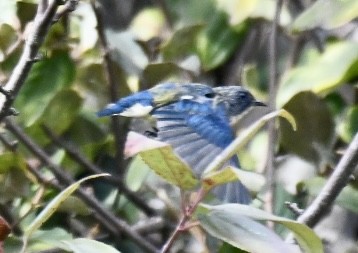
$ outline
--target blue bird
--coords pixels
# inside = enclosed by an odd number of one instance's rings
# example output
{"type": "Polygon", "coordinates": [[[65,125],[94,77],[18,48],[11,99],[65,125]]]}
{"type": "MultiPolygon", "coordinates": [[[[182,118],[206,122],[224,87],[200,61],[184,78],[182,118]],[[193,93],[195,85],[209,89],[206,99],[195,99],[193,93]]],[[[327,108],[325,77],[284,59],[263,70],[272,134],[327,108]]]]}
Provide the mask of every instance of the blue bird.
{"type": "MultiPolygon", "coordinates": [[[[98,116],[103,116],[118,115],[130,117],[142,117],[150,115],[155,118],[156,122],[155,131],[155,138],[172,146],[177,155],[189,165],[199,177],[213,159],[225,149],[235,138],[233,130],[230,124],[232,118],[242,113],[252,106],[263,106],[264,104],[258,101],[246,90],[239,86],[229,86],[213,88],[204,84],[190,83],[185,84],[169,83],[159,84],[150,89],[142,91],[121,99],[98,112],[98,116]]],[[[248,204],[251,200],[250,195],[245,187],[239,182],[233,182],[220,186],[216,187],[213,191],[216,196],[224,202],[239,203],[248,204]]],[[[240,169],[239,161],[235,155],[227,164],[240,169]]]]}

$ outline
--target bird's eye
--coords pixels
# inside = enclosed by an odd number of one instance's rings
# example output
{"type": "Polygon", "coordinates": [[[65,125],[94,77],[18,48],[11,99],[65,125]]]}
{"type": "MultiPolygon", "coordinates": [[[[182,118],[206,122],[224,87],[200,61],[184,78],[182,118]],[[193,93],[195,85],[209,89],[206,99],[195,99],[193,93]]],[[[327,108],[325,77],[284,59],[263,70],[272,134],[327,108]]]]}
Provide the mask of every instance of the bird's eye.
{"type": "Polygon", "coordinates": [[[204,95],[205,97],[209,98],[213,98],[217,95],[214,93],[208,93],[204,95]]]}

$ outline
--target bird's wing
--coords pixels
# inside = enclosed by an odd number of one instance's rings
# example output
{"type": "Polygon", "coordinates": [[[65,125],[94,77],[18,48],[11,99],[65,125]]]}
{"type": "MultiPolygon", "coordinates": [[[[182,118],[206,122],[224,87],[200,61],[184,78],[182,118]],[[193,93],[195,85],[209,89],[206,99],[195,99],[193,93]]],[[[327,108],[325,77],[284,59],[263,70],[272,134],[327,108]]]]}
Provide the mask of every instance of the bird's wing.
{"type": "Polygon", "coordinates": [[[219,114],[220,112],[213,109],[212,105],[205,103],[201,104],[190,100],[183,100],[156,109],[151,113],[157,122],[158,135],[158,139],[164,142],[171,144],[175,151],[183,160],[189,164],[199,176],[208,165],[220,152],[232,142],[234,136],[228,120],[224,114],[219,114]]]}

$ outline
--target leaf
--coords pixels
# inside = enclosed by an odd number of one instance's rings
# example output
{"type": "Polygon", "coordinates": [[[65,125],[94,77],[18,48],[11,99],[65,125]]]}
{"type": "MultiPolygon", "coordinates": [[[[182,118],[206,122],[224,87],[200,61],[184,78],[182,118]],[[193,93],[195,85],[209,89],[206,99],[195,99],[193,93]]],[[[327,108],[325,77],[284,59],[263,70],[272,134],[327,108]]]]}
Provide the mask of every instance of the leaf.
{"type": "Polygon", "coordinates": [[[277,235],[273,231],[254,220],[267,221],[273,221],[285,226],[294,233],[299,244],[307,253],[323,253],[323,246],[318,236],[309,228],[305,225],[289,219],[276,216],[247,205],[235,204],[227,204],[215,206],[201,205],[202,210],[198,217],[203,228],[212,235],[241,249],[254,253],[269,252],[275,253],[284,252],[300,252],[298,248],[286,243],[277,235]]]}
{"type": "Polygon", "coordinates": [[[165,60],[174,60],[178,58],[182,58],[187,55],[191,54],[195,52],[195,47],[196,41],[200,33],[204,27],[203,23],[190,26],[186,26],[182,28],[175,31],[171,38],[161,47],[161,51],[165,60]]]}
{"type": "Polygon", "coordinates": [[[243,40],[245,34],[247,30],[247,25],[245,22],[235,29],[229,26],[226,15],[223,13],[217,13],[200,36],[199,35],[197,46],[197,51],[202,63],[204,70],[208,71],[215,68],[225,62],[232,54],[243,40]]]}
{"type": "Polygon", "coordinates": [[[130,75],[140,75],[148,63],[148,59],[141,47],[135,41],[133,34],[129,32],[122,32],[114,31],[110,29],[106,29],[105,34],[108,44],[108,46],[111,52],[110,54],[113,60],[123,69],[130,75]]]}
{"type": "MultiPolygon", "coordinates": [[[[350,185],[346,185],[335,200],[336,203],[342,207],[355,213],[358,213],[358,190],[354,187],[350,185]]],[[[310,195],[315,196],[319,194],[326,183],[328,181],[325,179],[320,177],[317,177],[310,179],[303,182],[303,184],[307,189],[310,195]]]]}
{"type": "Polygon", "coordinates": [[[120,253],[120,252],[111,246],[108,245],[98,241],[84,238],[77,238],[77,239],[62,241],[63,245],[64,245],[62,248],[67,251],[70,251],[76,253],[99,253],[97,252],[106,253],[120,253]]]}
{"type": "Polygon", "coordinates": [[[348,143],[352,140],[354,136],[358,131],[358,106],[353,106],[348,109],[345,119],[343,120],[338,129],[341,137],[346,143],[348,143]]]}
{"type": "Polygon", "coordinates": [[[356,65],[358,64],[358,45],[357,43],[345,41],[346,42],[340,42],[328,45],[324,53],[303,65],[293,68],[284,75],[280,83],[276,103],[278,108],[283,107],[293,96],[302,91],[311,91],[319,95],[324,95],[340,86],[346,81],[358,76],[358,73],[356,65]]]}
{"type": "Polygon", "coordinates": [[[41,116],[40,122],[48,127],[55,132],[59,134],[66,130],[74,120],[81,108],[83,100],[77,92],[73,90],[63,90],[58,92],[55,96],[50,102],[41,116]]]}
{"type": "Polygon", "coordinates": [[[311,92],[302,92],[293,97],[285,106],[284,108],[292,114],[297,123],[297,131],[292,131],[290,126],[285,121],[280,121],[280,138],[282,146],[288,151],[292,152],[310,161],[319,162],[326,158],[325,156],[330,153],[333,144],[334,128],[334,123],[327,105],[311,92]]]}
{"type": "Polygon", "coordinates": [[[248,189],[252,191],[257,192],[261,189],[265,182],[265,178],[261,175],[256,173],[251,172],[242,170],[230,166],[221,170],[206,174],[202,179],[204,189],[209,190],[216,186],[234,181],[240,180],[240,182],[244,184],[248,189]]]}
{"type": "Polygon", "coordinates": [[[145,180],[148,176],[150,169],[147,164],[145,164],[143,160],[138,156],[137,156],[132,159],[126,174],[126,179],[125,181],[127,185],[130,190],[135,191],[139,190],[145,180]]]}
{"type": "Polygon", "coordinates": [[[281,109],[282,110],[275,111],[265,115],[255,122],[249,127],[240,133],[238,137],[220,154],[213,160],[205,170],[203,174],[211,173],[212,172],[218,170],[224,166],[225,162],[236,154],[238,150],[239,150],[249,142],[252,138],[260,129],[262,127],[270,120],[276,117],[280,116],[286,119],[290,123],[294,130],[296,130],[296,124],[294,119],[291,114],[286,111],[281,109]]]}
{"type": "Polygon", "coordinates": [[[26,117],[21,117],[21,119],[25,121],[26,126],[30,126],[41,116],[47,105],[60,89],[69,86],[74,79],[75,71],[74,73],[75,67],[67,52],[55,52],[51,58],[46,58],[35,64],[28,77],[15,102],[15,107],[19,110],[22,115],[26,115],[26,117]]]}
{"type": "Polygon", "coordinates": [[[69,240],[73,239],[73,237],[71,233],[61,228],[56,227],[49,230],[39,230],[35,231],[30,240],[29,243],[28,247],[30,252],[47,251],[45,250],[53,249],[55,246],[57,249],[60,244],[61,246],[61,241],[64,240],[69,240]]]}
{"type": "Polygon", "coordinates": [[[13,27],[16,27],[18,23],[18,20],[16,14],[16,9],[17,11],[16,5],[16,1],[10,0],[3,0],[1,1],[0,2],[0,7],[2,15],[0,15],[0,24],[2,24],[4,23],[9,25],[13,27]]]}
{"type": "Polygon", "coordinates": [[[197,185],[198,181],[195,177],[192,171],[188,166],[176,156],[170,146],[165,146],[163,147],[149,150],[145,151],[139,153],[139,155],[144,162],[154,171],[160,176],[170,183],[175,185],[183,189],[191,189],[197,185]]]}
{"type": "Polygon", "coordinates": [[[358,13],[358,2],[355,0],[319,0],[315,2],[295,19],[292,25],[292,31],[297,32],[313,29],[317,27],[321,27],[325,29],[333,29],[343,25],[347,23],[357,17],[358,13]]]}
{"type": "Polygon", "coordinates": [[[0,170],[0,174],[2,174],[6,173],[10,170],[14,168],[19,168],[24,170],[25,172],[26,168],[26,162],[24,158],[18,153],[10,152],[2,152],[4,153],[0,154],[0,163],[1,165],[0,170]]]}
{"type": "Polygon", "coordinates": [[[84,178],[72,184],[62,191],[53,199],[51,201],[40,213],[30,225],[25,229],[24,234],[24,241],[26,241],[36,230],[42,226],[58,208],[71,194],[79,188],[81,183],[88,180],[104,176],[109,176],[109,174],[102,174],[92,175],[84,178]]]}

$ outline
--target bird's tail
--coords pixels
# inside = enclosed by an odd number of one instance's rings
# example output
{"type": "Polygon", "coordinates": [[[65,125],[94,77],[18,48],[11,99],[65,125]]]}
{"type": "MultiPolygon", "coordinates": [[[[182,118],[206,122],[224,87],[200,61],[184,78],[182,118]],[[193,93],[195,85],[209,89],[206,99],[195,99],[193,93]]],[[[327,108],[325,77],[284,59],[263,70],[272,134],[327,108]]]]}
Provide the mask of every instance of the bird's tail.
{"type": "Polygon", "coordinates": [[[219,199],[225,203],[232,203],[249,204],[251,201],[251,197],[247,188],[239,181],[235,181],[230,183],[219,186],[213,189],[213,192],[217,197],[219,199]]]}

